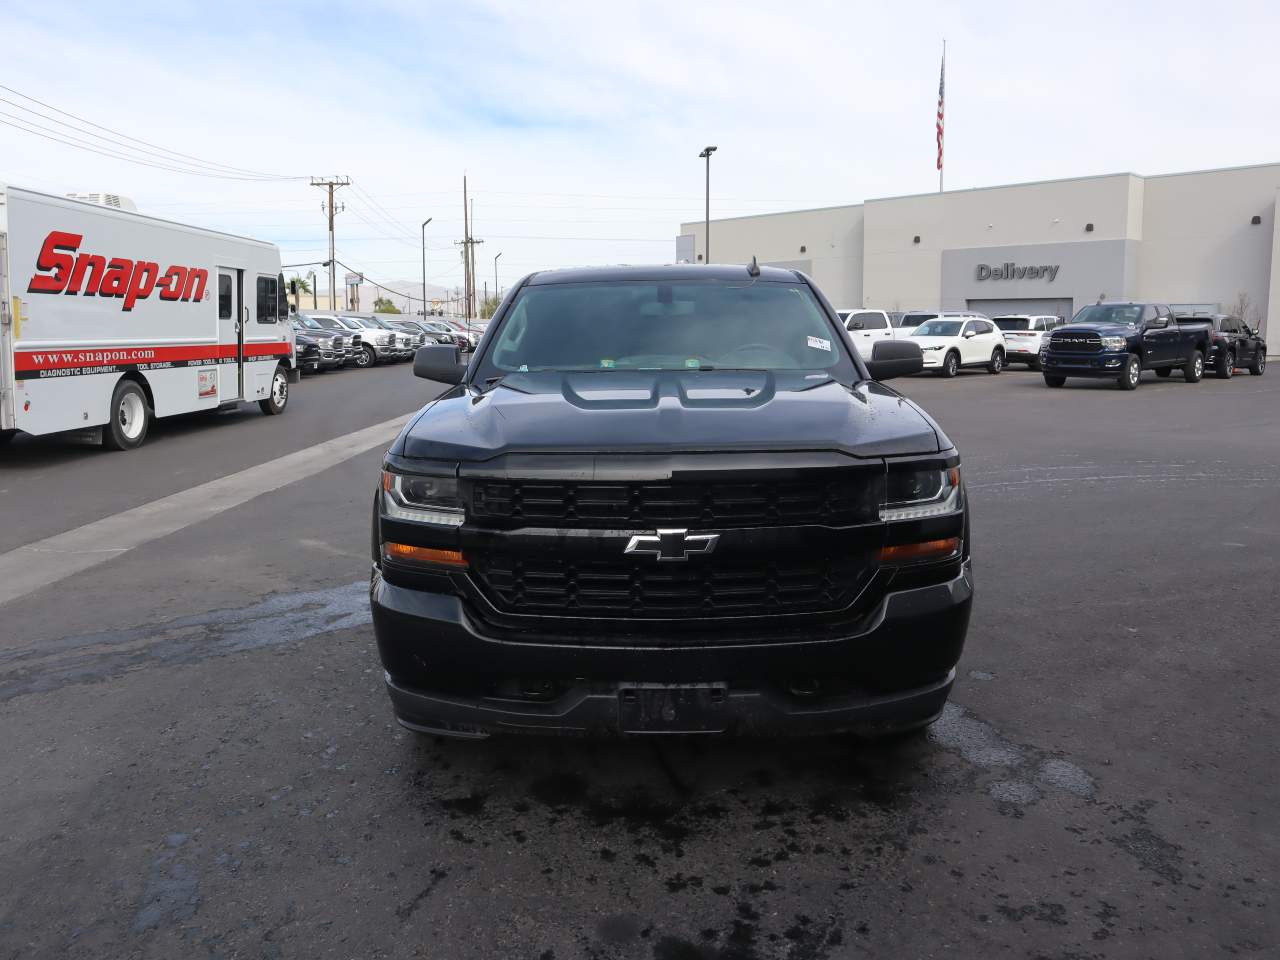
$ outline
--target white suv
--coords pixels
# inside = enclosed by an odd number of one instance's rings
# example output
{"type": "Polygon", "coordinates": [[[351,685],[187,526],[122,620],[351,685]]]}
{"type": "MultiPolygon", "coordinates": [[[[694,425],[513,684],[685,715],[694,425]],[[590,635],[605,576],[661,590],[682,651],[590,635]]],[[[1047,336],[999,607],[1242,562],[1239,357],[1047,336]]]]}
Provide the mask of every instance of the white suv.
{"type": "Polygon", "coordinates": [[[864,360],[870,360],[876,343],[894,340],[894,333],[888,313],[882,310],[850,310],[840,309],[837,313],[848,332],[850,340],[864,360]]]}
{"type": "Polygon", "coordinates": [[[979,315],[966,313],[942,313],[937,318],[920,324],[909,338],[921,347],[924,360],[924,368],[936,370],[942,377],[954,377],[961,367],[986,367],[991,374],[999,374],[1005,365],[1005,343],[1002,333],[991,320],[979,315]]]}
{"type": "Polygon", "coordinates": [[[1040,352],[1044,337],[1053,329],[1065,323],[1062,318],[1050,315],[1003,315],[992,318],[992,322],[1001,330],[1005,340],[1006,362],[1025,362],[1031,370],[1040,370],[1040,352]]]}

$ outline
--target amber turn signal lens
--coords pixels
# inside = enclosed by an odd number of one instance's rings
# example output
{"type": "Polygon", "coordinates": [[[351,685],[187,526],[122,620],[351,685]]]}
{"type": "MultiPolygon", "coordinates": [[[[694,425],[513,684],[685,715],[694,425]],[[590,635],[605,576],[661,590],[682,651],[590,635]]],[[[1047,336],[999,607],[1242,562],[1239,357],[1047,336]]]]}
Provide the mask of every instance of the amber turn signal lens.
{"type": "Polygon", "coordinates": [[[885,563],[895,563],[926,560],[945,559],[958,553],[960,548],[960,539],[956,537],[907,544],[886,546],[880,550],[880,562],[885,563]]]}
{"type": "Polygon", "coordinates": [[[404,560],[414,562],[457,567],[467,567],[467,562],[461,551],[422,547],[393,542],[385,542],[384,547],[385,554],[389,559],[404,560]]]}

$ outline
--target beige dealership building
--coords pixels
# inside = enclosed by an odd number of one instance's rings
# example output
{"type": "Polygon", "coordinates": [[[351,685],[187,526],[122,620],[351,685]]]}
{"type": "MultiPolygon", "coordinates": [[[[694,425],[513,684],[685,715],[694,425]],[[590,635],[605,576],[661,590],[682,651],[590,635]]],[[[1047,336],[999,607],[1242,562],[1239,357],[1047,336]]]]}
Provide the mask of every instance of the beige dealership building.
{"type": "MultiPolygon", "coordinates": [[[[715,220],[710,223],[715,263],[748,262],[754,254],[761,263],[800,269],[809,274],[837,307],[962,310],[1049,313],[1065,316],[1100,298],[1157,300],[1179,309],[1232,312],[1244,302],[1247,321],[1264,328],[1268,316],[1280,318],[1280,233],[1277,228],[1280,164],[1152,176],[1126,173],[879,199],[844,206],[715,220]]],[[[682,223],[676,259],[700,262],[705,248],[704,223],[682,223]]]]}

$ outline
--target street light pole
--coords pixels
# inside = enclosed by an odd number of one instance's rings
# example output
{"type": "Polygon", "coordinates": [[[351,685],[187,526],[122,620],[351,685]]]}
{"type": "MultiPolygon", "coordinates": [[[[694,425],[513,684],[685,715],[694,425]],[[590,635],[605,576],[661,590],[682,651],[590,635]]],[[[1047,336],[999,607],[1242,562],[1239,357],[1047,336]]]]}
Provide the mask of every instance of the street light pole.
{"type": "Polygon", "coordinates": [[[318,309],[318,301],[317,278],[316,272],[313,270],[308,271],[310,281],[311,291],[313,295],[313,309],[318,309]]]}
{"type": "Polygon", "coordinates": [[[498,271],[497,262],[503,253],[499,252],[494,258],[495,284],[495,298],[500,298],[500,292],[498,280],[498,271]]]}
{"type": "Polygon", "coordinates": [[[423,309],[423,317],[427,316],[426,272],[426,245],[425,232],[427,225],[431,222],[433,218],[429,217],[422,224],[422,287],[423,309]]]}
{"type": "Polygon", "coordinates": [[[706,160],[706,181],[705,204],[704,241],[704,263],[710,264],[709,243],[710,220],[709,215],[709,172],[711,155],[717,150],[717,146],[707,146],[698,156],[706,160]]]}

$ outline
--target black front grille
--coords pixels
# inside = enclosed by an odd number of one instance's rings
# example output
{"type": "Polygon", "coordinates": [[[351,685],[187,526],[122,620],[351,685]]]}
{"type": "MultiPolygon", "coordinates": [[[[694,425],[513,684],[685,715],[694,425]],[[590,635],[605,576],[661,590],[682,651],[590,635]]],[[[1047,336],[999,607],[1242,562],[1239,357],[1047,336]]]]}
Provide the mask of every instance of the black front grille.
{"type": "Polygon", "coordinates": [[[685,525],[742,527],[817,524],[843,525],[874,520],[883,481],[880,473],[846,472],[831,480],[704,481],[691,483],[495,481],[477,480],[472,485],[471,514],[476,520],[542,524],[561,524],[592,528],[685,525]]]}
{"type": "Polygon", "coordinates": [[[1098,334],[1075,333],[1068,334],[1054,334],[1050,341],[1050,349],[1056,351],[1081,353],[1082,352],[1093,353],[1100,352],[1102,348],[1101,338],[1098,334]]]}
{"type": "Polygon", "coordinates": [[[570,562],[560,560],[496,555],[473,561],[471,571],[482,592],[500,612],[540,616],[644,618],[755,616],[835,611],[849,606],[864,586],[870,571],[867,561],[810,559],[734,566],[694,561],[686,563],[660,563],[650,559],[621,558],[617,560],[570,562]]]}

